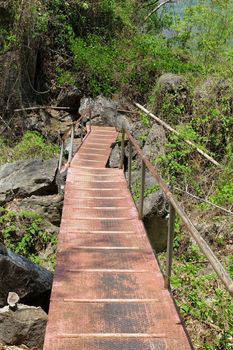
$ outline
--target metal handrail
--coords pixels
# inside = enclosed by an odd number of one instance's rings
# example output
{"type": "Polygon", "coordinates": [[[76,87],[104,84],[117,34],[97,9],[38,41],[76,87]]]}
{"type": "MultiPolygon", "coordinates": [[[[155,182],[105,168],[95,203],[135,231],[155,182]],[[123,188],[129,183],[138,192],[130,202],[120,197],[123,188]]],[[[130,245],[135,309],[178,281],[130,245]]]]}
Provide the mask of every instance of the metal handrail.
{"type": "Polygon", "coordinates": [[[87,137],[91,131],[91,111],[89,108],[88,112],[81,115],[81,117],[76,121],[72,122],[70,126],[65,133],[61,138],[61,145],[59,161],[58,170],[61,171],[64,152],[64,148],[65,142],[70,136],[70,145],[68,158],[68,162],[66,163],[66,167],[70,167],[69,166],[73,157],[74,151],[74,137],[76,125],[77,126],[81,124],[81,142],[76,151],[77,153],[77,151],[82,144],[86,136],[87,137]],[[87,113],[89,114],[89,123],[90,127],[85,137],[84,138],[83,124],[83,120],[87,117],[87,113]]]}
{"type": "Polygon", "coordinates": [[[137,142],[127,129],[123,127],[122,134],[121,153],[120,168],[123,168],[124,160],[125,136],[127,136],[129,143],[128,172],[129,172],[128,183],[129,188],[131,189],[132,156],[132,145],[142,162],[141,187],[140,203],[138,211],[139,215],[139,219],[142,219],[143,213],[144,196],[145,186],[145,170],[148,169],[151,174],[156,180],[159,186],[165,195],[169,203],[169,216],[168,231],[167,254],[167,261],[165,277],[165,287],[170,289],[170,282],[172,267],[173,252],[174,230],[175,217],[176,213],[180,216],[191,237],[194,239],[202,252],[206,257],[214,270],[225,286],[230,295],[233,297],[233,281],[221,263],[205,240],[202,237],[176,199],[165,182],[159,174],[156,168],[143,153],[137,142]]]}

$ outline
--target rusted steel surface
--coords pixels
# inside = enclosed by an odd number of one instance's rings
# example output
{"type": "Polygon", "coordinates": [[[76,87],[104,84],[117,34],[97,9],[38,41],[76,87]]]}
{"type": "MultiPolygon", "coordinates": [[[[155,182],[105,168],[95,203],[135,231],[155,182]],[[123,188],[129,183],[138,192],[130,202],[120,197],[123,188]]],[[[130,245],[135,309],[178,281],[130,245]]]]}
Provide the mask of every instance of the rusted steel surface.
{"type": "Polygon", "coordinates": [[[68,171],[63,212],[59,238],[57,257],[57,266],[54,279],[44,350],[182,350],[190,350],[191,347],[169,292],[164,287],[164,280],[148,240],[143,224],[138,218],[137,211],[124,178],[123,170],[117,169],[110,169],[105,167],[111,151],[111,144],[117,139],[117,134],[114,128],[93,127],[91,132],[74,158],[68,171]]]}

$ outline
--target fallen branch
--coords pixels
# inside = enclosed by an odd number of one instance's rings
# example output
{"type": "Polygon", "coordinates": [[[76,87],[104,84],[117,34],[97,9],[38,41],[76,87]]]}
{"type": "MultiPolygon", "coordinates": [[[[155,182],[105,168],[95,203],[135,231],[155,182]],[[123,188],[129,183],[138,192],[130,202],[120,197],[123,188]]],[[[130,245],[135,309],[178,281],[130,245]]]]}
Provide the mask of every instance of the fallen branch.
{"type": "Polygon", "coordinates": [[[14,112],[28,111],[31,110],[46,109],[62,110],[71,110],[73,109],[69,107],[65,107],[51,106],[37,106],[33,107],[30,107],[18,109],[15,109],[14,112]]]}
{"type": "Polygon", "coordinates": [[[137,111],[125,110],[121,109],[117,109],[117,112],[124,113],[135,114],[139,114],[139,112],[137,111]]]}
{"type": "Polygon", "coordinates": [[[215,165],[219,167],[222,167],[220,163],[219,163],[212,157],[202,150],[195,144],[192,141],[184,139],[180,134],[178,131],[173,128],[168,124],[150,112],[145,108],[141,105],[137,103],[135,103],[136,106],[148,115],[155,120],[161,125],[168,130],[174,133],[185,142],[189,145],[195,148],[198,153],[199,153],[215,165]]]}

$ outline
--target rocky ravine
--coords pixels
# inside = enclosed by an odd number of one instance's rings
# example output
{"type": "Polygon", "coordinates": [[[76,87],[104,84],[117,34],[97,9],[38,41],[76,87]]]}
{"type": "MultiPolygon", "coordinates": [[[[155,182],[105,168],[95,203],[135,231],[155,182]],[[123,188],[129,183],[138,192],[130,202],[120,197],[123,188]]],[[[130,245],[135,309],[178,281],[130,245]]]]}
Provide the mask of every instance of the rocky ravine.
{"type": "MultiPolygon", "coordinates": [[[[1,242],[0,244],[0,340],[3,344],[14,345],[24,344],[30,348],[35,347],[41,349],[43,345],[44,336],[47,319],[47,315],[44,310],[48,311],[49,302],[52,285],[53,273],[44,268],[34,264],[27,259],[10,251],[1,242]],[[11,310],[7,304],[7,299],[9,292],[16,292],[21,300],[17,310],[11,310]]],[[[43,161],[39,159],[31,159],[33,160],[21,161],[0,166],[0,194],[1,206],[14,208],[16,210],[22,209],[34,210],[46,218],[50,230],[57,234],[58,228],[60,221],[63,199],[62,191],[59,190],[57,170],[57,160],[43,161]]]]}
{"type": "MultiPolygon", "coordinates": [[[[43,309],[47,312],[53,276],[51,272],[30,262],[25,258],[13,253],[0,244],[0,285],[4,287],[0,290],[0,342],[10,345],[17,345],[24,344],[30,348],[36,346],[38,350],[42,348],[47,316],[43,309]],[[11,310],[7,302],[8,292],[15,292],[19,295],[20,303],[17,310],[11,310]]],[[[48,224],[50,230],[54,230],[54,234],[57,234],[60,223],[63,200],[63,180],[57,172],[58,163],[56,159],[45,161],[38,159],[20,161],[0,166],[0,206],[12,208],[17,211],[23,209],[35,211],[44,217],[48,224]]],[[[95,100],[83,98],[80,102],[80,114],[87,108],[92,108],[92,121],[94,125],[104,125],[115,126],[120,132],[123,124],[127,127],[138,141],[146,154],[149,158],[158,156],[164,153],[164,145],[166,138],[163,128],[155,125],[145,133],[145,129],[139,121],[134,121],[127,115],[118,111],[121,104],[99,96],[95,100]]],[[[157,242],[156,251],[162,251],[166,245],[167,224],[166,219],[167,212],[166,199],[159,193],[153,193],[146,198],[144,210],[145,224],[151,237],[157,242]],[[155,230],[156,224],[159,229],[155,230]]],[[[133,157],[135,165],[132,176],[134,194],[136,194],[140,178],[140,163],[134,153],[133,157]]],[[[112,154],[109,161],[109,167],[118,167],[120,156],[120,141],[113,145],[112,154]]],[[[146,180],[146,188],[150,188],[155,185],[154,179],[147,173],[146,180]]],[[[45,124],[39,124],[34,115],[35,128],[45,134],[45,124]]],[[[126,141],[125,155],[126,175],[127,176],[128,145],[126,141]]],[[[50,124],[49,135],[56,134],[58,122],[54,131],[50,124]]],[[[57,120],[61,120],[65,112],[59,112],[56,116],[57,120]]],[[[76,140],[80,137],[78,129],[75,134],[76,140]]],[[[33,129],[33,120],[31,119],[30,129],[33,129]]],[[[72,116],[67,115],[68,120],[72,119],[72,116]]],[[[62,125],[65,131],[65,124],[62,125]]]]}

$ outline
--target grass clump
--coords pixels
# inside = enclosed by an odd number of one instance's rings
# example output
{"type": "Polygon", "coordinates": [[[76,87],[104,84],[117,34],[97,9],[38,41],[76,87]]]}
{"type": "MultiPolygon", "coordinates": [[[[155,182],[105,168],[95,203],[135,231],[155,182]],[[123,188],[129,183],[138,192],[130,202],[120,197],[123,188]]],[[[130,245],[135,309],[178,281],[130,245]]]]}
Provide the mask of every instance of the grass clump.
{"type": "Polygon", "coordinates": [[[26,131],[24,134],[22,139],[16,145],[12,147],[2,138],[0,138],[0,144],[2,151],[0,157],[0,165],[8,162],[12,162],[20,160],[25,160],[31,158],[41,158],[46,160],[55,157],[59,154],[59,146],[45,141],[44,137],[38,132],[34,131],[26,131]]]}
{"type": "MultiPolygon", "coordinates": [[[[45,250],[49,245],[55,248],[57,243],[57,238],[55,233],[48,233],[46,230],[46,225],[45,220],[41,216],[36,213],[32,211],[25,210],[19,211],[15,211],[1,207],[0,208],[0,228],[2,235],[4,243],[8,249],[27,258],[33,262],[37,264],[42,265],[46,263],[39,255],[40,252],[45,250]]],[[[55,267],[55,255],[50,258],[52,266],[55,267]]]]}
{"type": "MultiPolygon", "coordinates": [[[[182,229],[180,222],[176,221],[176,235],[174,243],[174,256],[171,283],[172,292],[175,298],[177,304],[193,343],[195,350],[231,350],[233,343],[233,303],[232,299],[211,267],[206,260],[195,243],[191,242],[182,229]]],[[[233,257],[231,253],[226,251],[222,261],[232,278],[233,276],[233,257]]],[[[217,251],[223,251],[230,238],[225,238],[223,243],[215,239],[214,244],[217,251]]],[[[159,254],[159,259],[164,270],[166,262],[166,253],[159,254]]],[[[218,255],[223,256],[222,252],[218,255]]]]}

